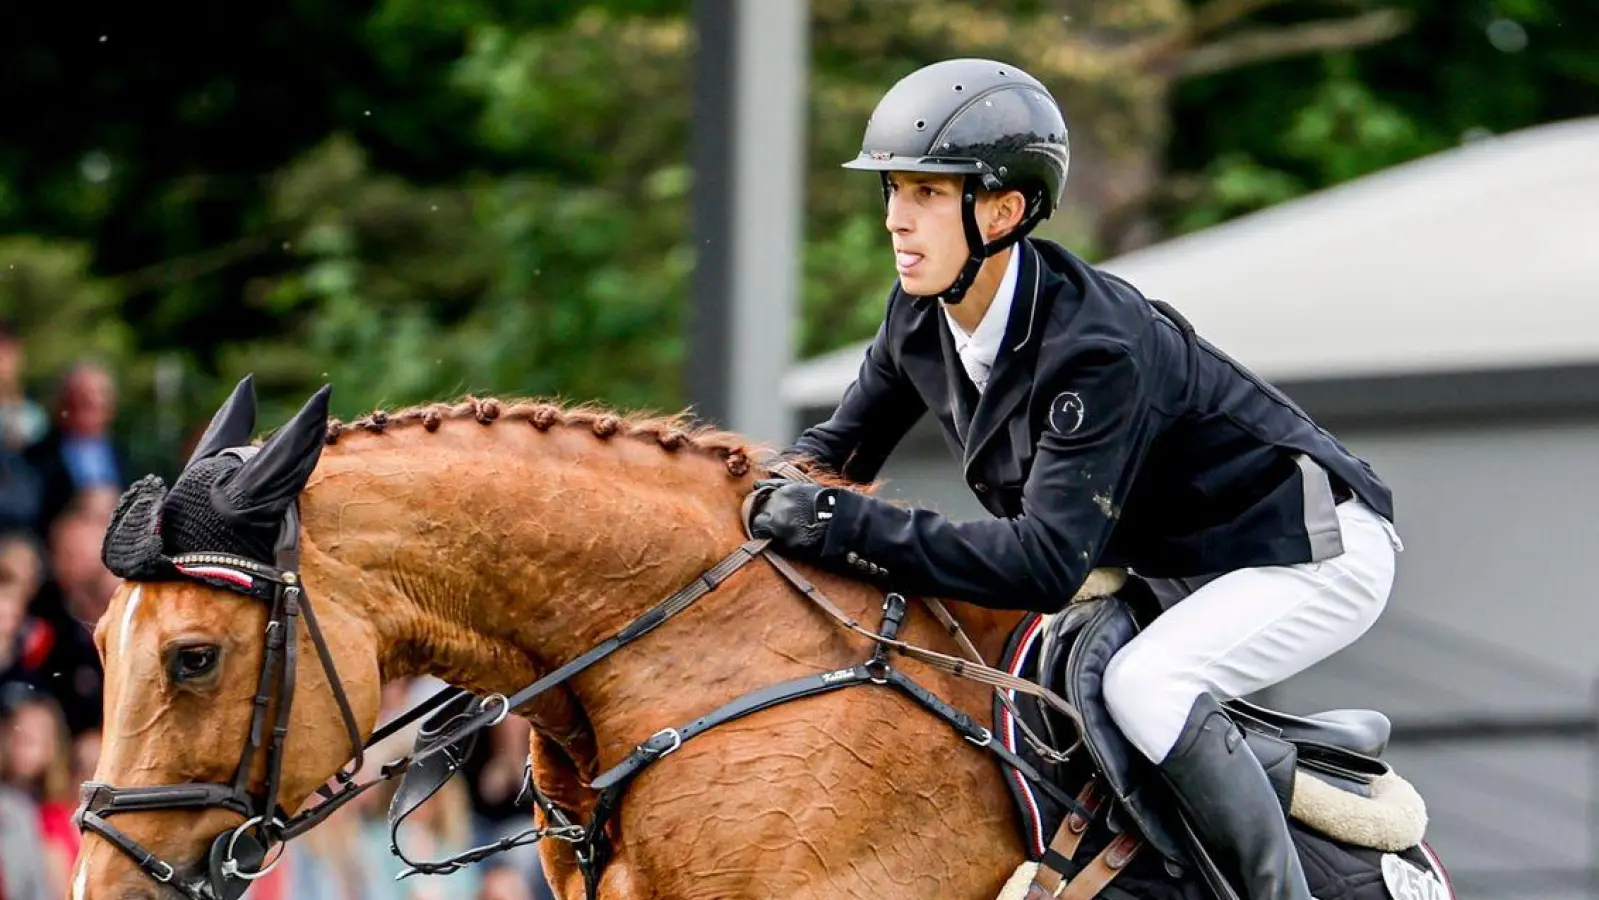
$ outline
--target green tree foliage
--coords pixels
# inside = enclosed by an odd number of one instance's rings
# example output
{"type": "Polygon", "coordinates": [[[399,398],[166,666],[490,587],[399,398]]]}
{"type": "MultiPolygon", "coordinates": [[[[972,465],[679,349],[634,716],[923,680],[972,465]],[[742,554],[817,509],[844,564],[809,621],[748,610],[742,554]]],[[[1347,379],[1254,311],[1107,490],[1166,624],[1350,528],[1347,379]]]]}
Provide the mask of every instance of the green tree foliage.
{"type": "MultiPolygon", "coordinates": [[[[665,408],[681,406],[682,325],[693,258],[687,149],[693,35],[687,0],[615,0],[610,3],[388,0],[360,3],[290,3],[124,10],[97,19],[68,4],[44,5],[0,33],[0,92],[12,114],[0,119],[0,309],[24,322],[36,371],[49,374],[80,353],[104,356],[122,373],[128,424],[165,423],[146,443],[152,465],[162,466],[241,372],[256,371],[273,422],[322,380],[334,380],[339,414],[478,391],[559,395],[665,408]]],[[[893,80],[933,58],[978,54],[1013,60],[1044,78],[1073,122],[1074,167],[1067,208],[1042,231],[1096,258],[1222,220],[1486,134],[1598,111],[1599,62],[1583,43],[1599,26],[1599,10],[1570,0],[1072,0],[814,0],[801,351],[809,356],[870,334],[891,278],[875,181],[837,166],[854,154],[869,110],[893,80]]]]}
{"type": "Polygon", "coordinates": [[[1445,0],[1406,0],[1396,5],[1413,23],[1404,37],[1361,50],[1279,60],[1187,82],[1176,93],[1173,104],[1173,138],[1166,162],[1180,188],[1164,207],[1171,229],[1197,228],[1471,140],[1539,124],[1596,114],[1599,65],[1589,37],[1599,25],[1599,6],[1558,0],[1500,0],[1462,3],[1445,0]]]}

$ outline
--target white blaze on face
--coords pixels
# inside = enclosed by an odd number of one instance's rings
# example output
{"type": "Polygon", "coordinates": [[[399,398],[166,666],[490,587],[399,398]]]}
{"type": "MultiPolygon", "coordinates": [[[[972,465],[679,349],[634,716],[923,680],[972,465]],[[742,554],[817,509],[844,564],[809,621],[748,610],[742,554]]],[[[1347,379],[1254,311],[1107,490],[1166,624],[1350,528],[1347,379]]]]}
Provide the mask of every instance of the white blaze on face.
{"type": "MultiPolygon", "coordinates": [[[[135,586],[127,598],[117,637],[118,655],[126,658],[135,618],[142,598],[142,586],[135,586]]],[[[72,886],[71,896],[72,900],[85,900],[87,893],[89,847],[85,847],[80,854],[72,886]]]]}
{"type": "Polygon", "coordinates": [[[118,648],[119,656],[126,656],[128,643],[132,630],[133,620],[139,605],[142,595],[142,585],[135,587],[129,596],[122,619],[118,639],[118,648]]]}

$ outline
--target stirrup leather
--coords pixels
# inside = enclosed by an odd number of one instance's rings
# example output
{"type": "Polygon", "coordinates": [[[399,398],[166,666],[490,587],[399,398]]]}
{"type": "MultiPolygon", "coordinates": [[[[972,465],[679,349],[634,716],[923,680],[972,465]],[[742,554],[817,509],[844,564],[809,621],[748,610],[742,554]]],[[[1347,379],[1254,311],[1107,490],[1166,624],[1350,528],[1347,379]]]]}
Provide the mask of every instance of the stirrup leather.
{"type": "Polygon", "coordinates": [[[1077,800],[1090,816],[1086,817],[1075,811],[1069,812],[1060,825],[1041,861],[1024,900],[1092,900],[1132,861],[1144,843],[1131,832],[1119,834],[1085,866],[1079,867],[1073,860],[1083,838],[1106,798],[1095,776],[1090,779],[1077,796],[1077,800]]]}

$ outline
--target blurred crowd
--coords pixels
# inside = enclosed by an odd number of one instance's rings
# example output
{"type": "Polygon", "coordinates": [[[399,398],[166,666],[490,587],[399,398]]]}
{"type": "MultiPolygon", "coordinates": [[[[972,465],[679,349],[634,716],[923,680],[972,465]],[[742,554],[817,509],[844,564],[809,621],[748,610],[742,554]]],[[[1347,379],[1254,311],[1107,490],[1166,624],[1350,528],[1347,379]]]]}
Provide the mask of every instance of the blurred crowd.
{"type": "MultiPolygon", "coordinates": [[[[26,358],[16,331],[0,321],[0,899],[57,900],[68,895],[81,837],[72,822],[81,784],[93,775],[100,749],[102,668],[91,635],[118,582],[100,562],[101,540],[121,492],[134,477],[114,432],[117,386],[111,371],[92,361],[78,362],[56,376],[53,396],[41,402],[25,390],[26,358]]],[[[391,854],[387,815],[393,786],[371,790],[320,825],[308,838],[293,842],[271,874],[252,884],[245,900],[432,900],[445,897],[485,900],[548,900],[534,846],[521,847],[450,875],[395,879],[405,866],[391,854]]],[[[479,740],[468,767],[405,822],[398,840],[412,859],[438,859],[531,826],[531,811],[516,804],[528,748],[528,724],[512,716],[479,740]]],[[[429,679],[387,685],[384,718],[397,714],[438,687],[429,679]]],[[[401,733],[366,755],[370,770],[409,751],[414,732],[401,733]]]]}

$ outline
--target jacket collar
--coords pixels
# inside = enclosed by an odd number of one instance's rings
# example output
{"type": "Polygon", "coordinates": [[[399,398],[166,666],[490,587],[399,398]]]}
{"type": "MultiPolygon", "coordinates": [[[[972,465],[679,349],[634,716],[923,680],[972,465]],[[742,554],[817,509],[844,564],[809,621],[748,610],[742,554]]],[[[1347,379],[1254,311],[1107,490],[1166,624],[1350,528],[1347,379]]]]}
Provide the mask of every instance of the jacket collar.
{"type": "Polygon", "coordinates": [[[1010,314],[1015,303],[1020,265],[1024,252],[1015,251],[1008,254],[1005,270],[992,301],[974,330],[968,334],[954,319],[948,307],[942,308],[940,317],[951,333],[956,351],[962,355],[964,364],[967,355],[980,362],[984,370],[981,375],[985,382],[1004,342],[1010,314]]]}
{"type": "MultiPolygon", "coordinates": [[[[1015,296],[1010,312],[1002,345],[991,370],[988,384],[971,413],[970,428],[965,433],[964,469],[969,471],[973,462],[1001,429],[1014,410],[1029,395],[1032,382],[1031,373],[1053,293],[1060,280],[1047,270],[1031,241],[1021,241],[1015,247],[1021,258],[1015,296]]],[[[952,366],[964,382],[965,375],[958,356],[946,356],[946,365],[952,366]]]]}

